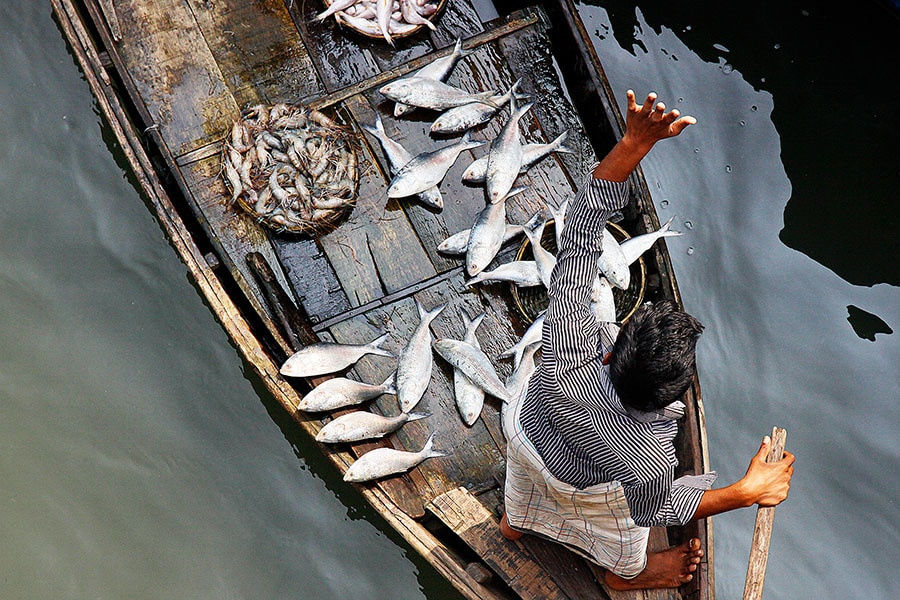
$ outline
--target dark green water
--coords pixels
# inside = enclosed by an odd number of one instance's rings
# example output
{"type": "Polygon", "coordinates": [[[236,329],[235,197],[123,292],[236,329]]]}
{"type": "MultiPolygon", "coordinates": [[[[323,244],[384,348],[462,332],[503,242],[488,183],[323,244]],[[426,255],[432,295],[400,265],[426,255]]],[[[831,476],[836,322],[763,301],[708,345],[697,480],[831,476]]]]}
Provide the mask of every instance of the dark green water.
{"type": "MultiPolygon", "coordinates": [[[[0,222],[0,541],[0,598],[260,598],[458,598],[457,594],[375,518],[282,414],[243,364],[129,179],[47,3],[16,0],[0,4],[0,195],[4,208],[0,222]]],[[[896,207],[897,72],[891,52],[900,24],[872,2],[839,12],[795,3],[757,3],[752,14],[705,2],[649,8],[618,3],[582,8],[617,93],[655,91],[701,123],[652,152],[643,165],[663,220],[673,215],[685,235],[668,240],[686,305],[706,324],[699,357],[714,465],[724,484],[740,477],[761,436],[776,425],[788,428],[788,446],[800,457],[790,500],[778,509],[766,582],[766,598],[892,598],[896,595],[900,534],[897,517],[900,405],[896,207]]],[[[719,598],[740,597],[754,516],[749,510],[715,518],[719,598]]]]}

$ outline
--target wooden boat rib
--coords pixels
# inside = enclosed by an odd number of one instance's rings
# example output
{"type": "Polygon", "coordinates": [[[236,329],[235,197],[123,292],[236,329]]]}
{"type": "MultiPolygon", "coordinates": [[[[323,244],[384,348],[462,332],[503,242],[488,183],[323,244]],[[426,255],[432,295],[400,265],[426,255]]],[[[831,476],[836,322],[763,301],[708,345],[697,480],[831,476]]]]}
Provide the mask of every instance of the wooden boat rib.
{"type": "MultiPolygon", "coordinates": [[[[448,304],[432,327],[435,337],[463,338],[463,314],[487,313],[478,337],[488,356],[496,356],[517,341],[527,324],[504,286],[466,287],[461,261],[437,253],[437,244],[451,233],[468,228],[484,202],[483,189],[459,183],[468,160],[461,158],[440,186],[448,203],[436,214],[412,201],[386,199],[387,167],[381,148],[360,130],[380,113],[390,134],[414,154],[436,146],[427,129],[433,114],[394,120],[377,87],[449,52],[458,37],[471,53],[452,73],[450,83],[472,90],[506,90],[516,79],[536,103],[523,127],[526,142],[549,141],[566,130],[572,154],[558,154],[535,165],[519,182],[531,184],[527,192],[509,200],[509,222],[522,223],[548,204],[556,205],[572,194],[585,169],[621,135],[622,121],[598,59],[571,0],[515,11],[486,23],[467,0],[449,0],[436,20],[439,28],[398,40],[397,49],[312,19],[319,6],[280,0],[203,2],[199,0],[51,0],[55,15],[142,190],[214,313],[268,390],[305,431],[313,436],[330,417],[297,410],[301,397],[322,380],[286,380],[277,370],[291,352],[318,339],[362,344],[389,330],[388,349],[399,351],[418,322],[414,299],[429,307],[448,304]],[[245,106],[280,102],[305,103],[361,134],[359,194],[354,212],[335,231],[313,238],[269,231],[229,204],[220,165],[221,142],[245,106]],[[567,48],[566,60],[556,61],[554,48],[567,48]]],[[[528,535],[513,543],[498,535],[497,522],[502,506],[505,445],[499,422],[499,404],[489,399],[480,418],[471,429],[462,424],[454,406],[451,369],[437,357],[432,380],[420,407],[433,416],[408,424],[386,441],[321,448],[342,472],[364,452],[381,445],[418,450],[433,430],[437,448],[454,450],[450,457],[429,460],[407,474],[357,487],[375,510],[466,597],[474,599],[583,598],[714,598],[711,523],[704,521],[685,528],[654,529],[652,544],[661,548],[691,536],[700,537],[708,554],[694,582],[677,590],[622,595],[603,588],[592,565],[558,545],[528,535]]],[[[699,385],[686,398],[689,409],[677,444],[684,472],[704,472],[707,464],[704,420],[699,385]]],[[[660,226],[640,170],[632,178],[632,200],[617,223],[634,236],[660,226]]],[[[680,299],[665,246],[658,242],[644,258],[647,268],[646,297],[680,299]]],[[[353,367],[354,378],[382,382],[395,366],[389,358],[365,357],[353,367]]],[[[396,414],[396,398],[387,395],[371,406],[383,414],[396,414]]],[[[491,140],[500,125],[494,121],[476,132],[476,138],[491,140]]],[[[497,262],[509,261],[518,248],[513,243],[502,250],[497,262]]],[[[497,361],[498,374],[505,376],[511,366],[497,361]]]]}

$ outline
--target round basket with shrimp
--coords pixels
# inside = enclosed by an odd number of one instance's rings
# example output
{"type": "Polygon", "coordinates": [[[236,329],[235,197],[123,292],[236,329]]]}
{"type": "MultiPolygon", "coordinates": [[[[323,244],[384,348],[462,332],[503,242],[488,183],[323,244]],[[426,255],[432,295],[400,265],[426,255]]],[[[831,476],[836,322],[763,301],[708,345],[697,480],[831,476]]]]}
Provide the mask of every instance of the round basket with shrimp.
{"type": "Polygon", "coordinates": [[[323,0],[326,9],[316,16],[317,20],[333,18],[342,26],[352,30],[368,38],[384,40],[394,46],[394,40],[412,36],[424,27],[435,30],[434,20],[444,7],[448,0],[385,0],[390,3],[390,17],[387,21],[387,34],[383,30],[379,16],[379,10],[382,0],[323,0]]]}
{"type": "MultiPolygon", "coordinates": [[[[613,288],[617,322],[625,322],[643,302],[646,284],[646,266],[642,258],[640,258],[630,265],[630,286],[625,290],[613,288]]],[[[542,286],[520,287],[512,285],[512,294],[517,307],[524,317],[531,323],[548,305],[547,290],[542,286]]],[[[555,254],[557,252],[554,221],[549,219],[541,237],[541,245],[555,254]]],[[[607,228],[620,243],[630,237],[625,230],[615,223],[607,222],[607,228]]],[[[517,252],[516,260],[533,260],[533,253],[527,238],[517,252]]]]}
{"type": "Polygon", "coordinates": [[[230,135],[223,145],[223,174],[233,202],[260,222],[276,231],[316,234],[331,231],[349,214],[356,202],[358,183],[356,136],[350,129],[339,125],[322,113],[305,106],[280,103],[272,106],[258,105],[246,110],[239,121],[235,121],[230,135]]]}

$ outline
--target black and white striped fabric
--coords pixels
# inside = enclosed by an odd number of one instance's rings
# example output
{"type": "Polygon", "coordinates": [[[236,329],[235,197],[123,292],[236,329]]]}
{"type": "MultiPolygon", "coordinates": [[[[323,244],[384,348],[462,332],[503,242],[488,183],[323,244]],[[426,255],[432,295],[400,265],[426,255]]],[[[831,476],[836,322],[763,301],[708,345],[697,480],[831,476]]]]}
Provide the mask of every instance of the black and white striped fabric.
{"type": "Polygon", "coordinates": [[[549,291],[550,301],[544,324],[541,365],[532,378],[520,414],[523,432],[539,453],[549,471],[558,479],[579,489],[615,480],[622,484],[634,522],[642,527],[684,524],[691,519],[705,490],[711,486],[716,473],[673,479],[677,463],[673,442],[677,429],[676,417],[683,413],[683,405],[674,402],[661,414],[627,410],[618,399],[601,358],[612,348],[619,327],[612,323],[597,323],[589,306],[592,284],[597,273],[597,261],[601,252],[602,232],[612,211],[624,207],[628,199],[628,184],[595,179],[589,174],[567,212],[563,234],[549,291]]]}

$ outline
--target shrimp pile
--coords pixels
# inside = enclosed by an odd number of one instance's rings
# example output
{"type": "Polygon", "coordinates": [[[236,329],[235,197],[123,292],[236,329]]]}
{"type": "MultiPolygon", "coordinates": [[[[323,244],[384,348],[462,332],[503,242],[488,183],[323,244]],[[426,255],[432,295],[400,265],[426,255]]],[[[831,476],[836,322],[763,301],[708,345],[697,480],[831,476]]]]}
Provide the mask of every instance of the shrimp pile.
{"type": "Polygon", "coordinates": [[[280,103],[272,106],[258,105],[244,111],[240,120],[234,122],[230,136],[223,144],[223,175],[231,193],[231,201],[261,222],[275,230],[305,233],[322,233],[333,229],[355,204],[357,193],[357,159],[353,144],[355,136],[349,129],[338,126],[328,116],[307,107],[280,103]]]}

